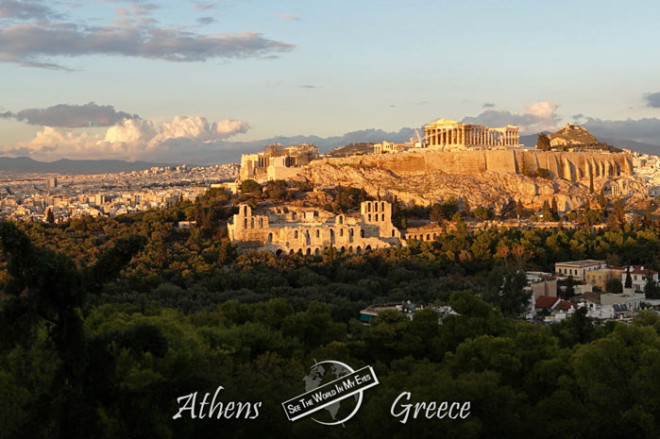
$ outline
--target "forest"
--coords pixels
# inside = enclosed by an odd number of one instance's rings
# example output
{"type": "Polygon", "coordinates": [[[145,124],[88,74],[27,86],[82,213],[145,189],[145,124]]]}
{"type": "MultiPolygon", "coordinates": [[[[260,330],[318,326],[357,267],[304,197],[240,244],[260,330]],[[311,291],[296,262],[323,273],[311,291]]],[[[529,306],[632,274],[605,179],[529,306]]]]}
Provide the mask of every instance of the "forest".
{"type": "MultiPolygon", "coordinates": [[[[615,322],[600,324],[577,312],[563,322],[549,326],[525,322],[518,317],[528,300],[523,270],[552,270],[555,261],[595,258],[614,264],[639,264],[660,268],[660,230],[655,223],[613,224],[596,233],[586,226],[576,230],[468,230],[459,224],[433,242],[410,242],[409,247],[352,255],[329,250],[319,257],[243,252],[227,241],[224,225],[238,201],[263,202],[260,197],[287,198],[289,193],[274,185],[258,197],[246,190],[237,200],[222,191],[211,191],[194,202],[181,201],[171,208],[117,217],[79,218],[56,224],[0,223],[0,334],[0,438],[106,438],[319,437],[577,438],[659,437],[660,429],[660,317],[651,311],[640,312],[631,324],[615,322]],[[288,421],[280,403],[306,391],[302,380],[315,362],[329,359],[344,362],[356,369],[371,365],[381,383],[365,392],[360,412],[342,426],[323,426],[308,418],[288,421]],[[193,419],[189,416],[173,419],[181,407],[176,399],[194,392],[213,394],[220,385],[222,402],[262,402],[255,419],[193,419]],[[470,401],[470,415],[464,419],[410,419],[404,424],[390,413],[394,400],[403,392],[410,392],[412,401],[470,401]],[[382,312],[367,325],[358,321],[361,309],[376,303],[407,303],[427,304],[411,316],[392,311],[382,312]],[[440,318],[430,305],[450,305],[458,314],[440,318]],[[193,229],[179,229],[177,223],[188,219],[198,222],[193,229]]],[[[349,209],[365,196],[358,191],[338,190],[330,209],[349,209]]],[[[457,216],[453,208],[438,208],[434,216],[457,216]]],[[[401,206],[401,219],[420,213],[401,206]]]]}

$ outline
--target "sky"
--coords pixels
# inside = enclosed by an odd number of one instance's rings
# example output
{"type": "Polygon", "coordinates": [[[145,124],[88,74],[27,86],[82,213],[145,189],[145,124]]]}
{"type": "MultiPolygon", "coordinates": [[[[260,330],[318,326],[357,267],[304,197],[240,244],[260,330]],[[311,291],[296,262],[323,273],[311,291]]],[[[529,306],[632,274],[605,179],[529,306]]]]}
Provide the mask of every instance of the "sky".
{"type": "Polygon", "coordinates": [[[395,133],[404,127],[419,127],[441,117],[493,126],[520,125],[522,135],[556,129],[566,123],[578,123],[599,134],[660,145],[660,59],[658,55],[660,4],[656,1],[550,1],[338,0],[327,2],[288,0],[170,0],[164,1],[116,0],[0,0],[0,156],[26,156],[49,162],[60,158],[146,160],[165,162],[222,161],[275,136],[335,136],[372,129],[395,133]]]}

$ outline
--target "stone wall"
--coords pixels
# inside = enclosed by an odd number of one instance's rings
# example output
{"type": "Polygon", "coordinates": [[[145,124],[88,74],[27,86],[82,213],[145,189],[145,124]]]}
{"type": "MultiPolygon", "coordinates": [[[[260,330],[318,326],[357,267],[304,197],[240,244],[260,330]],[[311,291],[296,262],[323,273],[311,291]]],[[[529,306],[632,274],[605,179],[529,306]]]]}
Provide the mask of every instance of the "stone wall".
{"type": "Polygon", "coordinates": [[[523,174],[525,169],[530,173],[535,173],[539,168],[548,170],[552,177],[565,179],[571,181],[587,181],[592,177],[613,177],[633,174],[632,157],[625,153],[574,152],[493,150],[437,151],[422,150],[405,153],[337,158],[327,158],[310,163],[310,166],[337,165],[351,165],[388,170],[400,176],[413,175],[423,175],[439,172],[460,175],[479,175],[486,171],[516,174],[523,174]]]}

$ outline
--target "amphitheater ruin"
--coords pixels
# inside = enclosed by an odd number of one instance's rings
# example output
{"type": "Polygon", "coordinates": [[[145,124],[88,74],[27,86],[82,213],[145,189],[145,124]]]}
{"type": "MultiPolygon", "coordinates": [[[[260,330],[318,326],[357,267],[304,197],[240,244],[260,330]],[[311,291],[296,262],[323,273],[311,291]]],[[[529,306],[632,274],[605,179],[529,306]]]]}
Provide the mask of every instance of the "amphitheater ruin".
{"type": "MultiPolygon", "coordinates": [[[[228,234],[233,243],[240,244],[243,249],[265,250],[278,254],[288,254],[319,255],[326,249],[332,247],[342,252],[360,253],[374,249],[405,246],[406,242],[400,231],[392,224],[392,204],[384,201],[366,201],[361,203],[359,214],[352,215],[340,214],[336,215],[319,209],[288,206],[280,206],[272,207],[262,214],[254,214],[251,208],[246,204],[239,205],[239,213],[234,215],[228,226],[228,234]]],[[[429,234],[429,240],[435,239],[437,233],[429,234]]]]}

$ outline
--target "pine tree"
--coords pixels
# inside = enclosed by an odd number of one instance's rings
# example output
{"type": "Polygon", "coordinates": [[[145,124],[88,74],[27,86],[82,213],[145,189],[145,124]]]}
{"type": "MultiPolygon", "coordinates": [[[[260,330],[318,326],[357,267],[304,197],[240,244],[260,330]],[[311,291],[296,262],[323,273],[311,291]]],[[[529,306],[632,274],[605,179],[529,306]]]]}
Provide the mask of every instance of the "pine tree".
{"type": "Polygon", "coordinates": [[[626,275],[625,282],[624,284],[625,288],[632,288],[632,278],[630,274],[630,267],[628,266],[626,270],[626,275]]]}
{"type": "Polygon", "coordinates": [[[54,224],[55,220],[55,218],[53,212],[51,208],[50,207],[47,211],[46,220],[49,224],[54,224]]]}
{"type": "Polygon", "coordinates": [[[546,134],[542,133],[538,135],[537,141],[536,148],[543,151],[549,151],[551,148],[550,140],[548,136],[546,134]]]}
{"type": "Polygon", "coordinates": [[[518,200],[516,204],[516,214],[518,219],[522,218],[522,217],[524,213],[524,207],[521,200],[518,200]]]}

